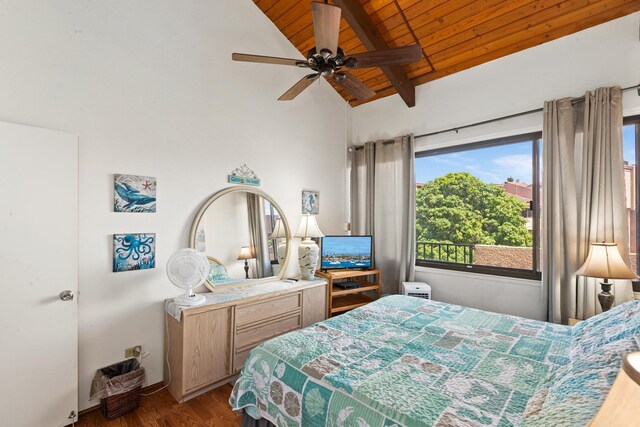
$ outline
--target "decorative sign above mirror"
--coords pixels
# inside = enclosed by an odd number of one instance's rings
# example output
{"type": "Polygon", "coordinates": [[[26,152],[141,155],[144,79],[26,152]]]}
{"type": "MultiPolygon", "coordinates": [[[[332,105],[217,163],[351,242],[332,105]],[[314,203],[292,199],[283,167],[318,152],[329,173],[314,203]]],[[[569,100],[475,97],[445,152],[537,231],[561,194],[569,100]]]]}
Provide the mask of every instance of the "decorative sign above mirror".
{"type": "Polygon", "coordinates": [[[256,173],[245,164],[240,167],[235,169],[228,177],[228,182],[235,184],[242,184],[254,186],[260,186],[260,180],[257,176],[256,173]]]}
{"type": "Polygon", "coordinates": [[[216,193],[207,200],[197,214],[191,229],[190,246],[206,254],[210,262],[210,269],[206,284],[209,289],[214,290],[216,286],[227,284],[249,284],[264,280],[281,280],[289,260],[289,245],[291,234],[288,223],[281,209],[273,199],[259,189],[236,186],[227,188],[216,193]]]}

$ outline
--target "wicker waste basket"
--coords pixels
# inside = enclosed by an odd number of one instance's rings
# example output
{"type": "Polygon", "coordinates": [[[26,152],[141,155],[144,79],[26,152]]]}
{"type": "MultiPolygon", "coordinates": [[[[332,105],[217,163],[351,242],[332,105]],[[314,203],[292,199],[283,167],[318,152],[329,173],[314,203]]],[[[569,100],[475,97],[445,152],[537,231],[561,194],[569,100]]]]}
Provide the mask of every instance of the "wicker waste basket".
{"type": "Polygon", "coordinates": [[[137,359],[132,358],[97,370],[91,385],[90,396],[90,400],[100,399],[101,412],[107,419],[112,420],[137,409],[140,405],[141,389],[145,379],[145,371],[137,359]]]}

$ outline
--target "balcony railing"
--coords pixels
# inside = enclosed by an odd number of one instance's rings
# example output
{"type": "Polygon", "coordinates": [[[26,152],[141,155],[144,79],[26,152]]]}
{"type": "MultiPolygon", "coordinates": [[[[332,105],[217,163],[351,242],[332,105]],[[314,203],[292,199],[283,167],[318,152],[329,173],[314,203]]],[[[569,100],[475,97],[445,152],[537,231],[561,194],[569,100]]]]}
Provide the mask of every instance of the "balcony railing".
{"type": "Polygon", "coordinates": [[[437,261],[467,264],[473,264],[474,256],[474,244],[459,244],[435,242],[417,242],[416,261],[437,261]]]}

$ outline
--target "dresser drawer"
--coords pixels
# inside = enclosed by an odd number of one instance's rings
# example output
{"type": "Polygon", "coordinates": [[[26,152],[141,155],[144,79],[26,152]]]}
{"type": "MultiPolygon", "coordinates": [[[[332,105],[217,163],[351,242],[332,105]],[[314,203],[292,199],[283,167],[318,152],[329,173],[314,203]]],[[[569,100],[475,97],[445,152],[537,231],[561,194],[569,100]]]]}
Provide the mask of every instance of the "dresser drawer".
{"type": "Polygon", "coordinates": [[[296,329],[299,329],[301,324],[301,317],[299,313],[288,316],[276,320],[265,322],[264,323],[241,331],[237,331],[235,340],[236,354],[250,348],[266,340],[296,329]]]}
{"type": "Polygon", "coordinates": [[[233,372],[239,372],[242,368],[253,347],[249,348],[249,349],[239,352],[234,355],[233,364],[233,372]]]}
{"type": "Polygon", "coordinates": [[[236,309],[236,324],[239,330],[242,326],[250,324],[258,323],[290,313],[300,310],[301,304],[301,295],[299,291],[297,293],[280,297],[249,305],[238,306],[236,309]]]}

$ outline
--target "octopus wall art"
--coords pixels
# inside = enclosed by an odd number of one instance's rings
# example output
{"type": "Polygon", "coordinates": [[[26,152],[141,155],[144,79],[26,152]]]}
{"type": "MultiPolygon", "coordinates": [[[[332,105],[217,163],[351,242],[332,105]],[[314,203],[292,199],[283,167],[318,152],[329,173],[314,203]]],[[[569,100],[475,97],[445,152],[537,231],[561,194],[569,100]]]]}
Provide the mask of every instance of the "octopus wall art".
{"type": "Polygon", "coordinates": [[[156,237],[155,233],[140,233],[136,234],[114,234],[113,239],[114,243],[113,264],[113,272],[148,269],[155,268],[155,243],[156,237]]]}

